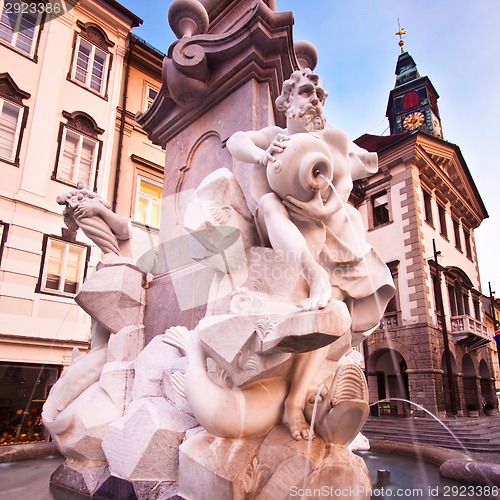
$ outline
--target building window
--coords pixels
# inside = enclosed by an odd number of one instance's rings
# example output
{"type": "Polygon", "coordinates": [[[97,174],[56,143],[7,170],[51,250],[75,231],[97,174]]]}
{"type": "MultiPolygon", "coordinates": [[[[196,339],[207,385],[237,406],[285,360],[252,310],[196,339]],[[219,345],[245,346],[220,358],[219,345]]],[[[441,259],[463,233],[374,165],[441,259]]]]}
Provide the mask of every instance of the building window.
{"type": "Polygon", "coordinates": [[[108,48],[114,45],[99,27],[90,23],[85,24],[78,21],[81,31],[76,38],[74,57],[70,77],[71,80],[84,86],[102,96],[106,95],[106,88],[111,56],[108,48]]]}
{"type": "Polygon", "coordinates": [[[432,202],[432,199],[431,194],[424,190],[423,193],[424,208],[425,220],[431,225],[433,225],[432,202]]]}
{"type": "Polygon", "coordinates": [[[460,232],[460,225],[458,221],[457,220],[453,220],[455,243],[456,248],[461,251],[462,249],[461,239],[460,232]]]}
{"type": "Polygon", "coordinates": [[[440,234],[445,237],[447,238],[448,235],[447,230],[446,213],[445,208],[441,205],[438,204],[439,221],[440,225],[440,234]]]}
{"type": "Polygon", "coordinates": [[[403,100],[404,105],[404,109],[407,110],[416,106],[419,104],[419,100],[417,92],[413,91],[412,91],[405,94],[403,100]]]}
{"type": "Polygon", "coordinates": [[[36,292],[70,296],[74,296],[78,291],[84,279],[86,271],[89,254],[89,247],[85,245],[67,242],[57,238],[45,235],[43,246],[43,258],[39,281],[36,292]]]}
{"type": "Polygon", "coordinates": [[[160,224],[160,218],[162,194],[162,189],[161,185],[139,177],[138,182],[135,208],[134,221],[144,225],[156,228],[159,228],[160,224]]]}
{"type": "Polygon", "coordinates": [[[475,317],[476,320],[481,321],[481,312],[480,303],[479,299],[475,298],[473,298],[473,302],[475,317]]]}
{"type": "Polygon", "coordinates": [[[66,124],[61,124],[59,147],[56,165],[52,178],[54,180],[75,186],[80,182],[90,189],[96,188],[98,165],[102,144],[96,137],[104,131],[97,126],[93,119],[85,113],[77,112],[71,114],[63,111],[63,114],[68,120],[66,124]]]}
{"type": "Polygon", "coordinates": [[[145,107],[145,111],[149,109],[153,103],[159,92],[159,90],[148,85],[146,85],[145,107]]]}
{"type": "Polygon", "coordinates": [[[389,204],[387,191],[384,191],[372,196],[372,203],[373,223],[374,227],[382,225],[390,221],[389,204]]]}
{"type": "Polygon", "coordinates": [[[20,90],[7,72],[0,74],[0,159],[16,164],[19,164],[19,155],[21,140],[21,136],[26,123],[27,109],[23,104],[23,100],[29,98],[30,94],[20,90]]]}
{"type": "Polygon", "coordinates": [[[42,13],[37,11],[31,12],[32,9],[21,9],[22,3],[13,1],[8,3],[4,0],[0,0],[1,13],[0,24],[0,39],[19,51],[32,57],[35,51],[36,41],[39,30],[42,13]]]}
{"type": "Polygon", "coordinates": [[[471,237],[469,231],[464,229],[464,237],[465,245],[466,255],[471,261],[473,258],[472,254],[471,237]]]}
{"type": "Polygon", "coordinates": [[[16,155],[21,127],[23,112],[23,107],[0,98],[0,158],[13,162],[16,155]]]}
{"type": "Polygon", "coordinates": [[[458,314],[457,304],[455,292],[455,288],[452,284],[448,284],[448,293],[449,297],[450,305],[451,316],[457,316],[458,314]]]}

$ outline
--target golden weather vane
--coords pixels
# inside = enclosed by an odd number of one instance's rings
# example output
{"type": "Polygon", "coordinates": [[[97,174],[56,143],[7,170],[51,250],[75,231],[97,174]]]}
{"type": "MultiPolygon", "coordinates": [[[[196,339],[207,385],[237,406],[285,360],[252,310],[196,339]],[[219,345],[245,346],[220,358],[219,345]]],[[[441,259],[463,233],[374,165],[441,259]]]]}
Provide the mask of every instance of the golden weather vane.
{"type": "Polygon", "coordinates": [[[399,30],[394,34],[398,36],[399,36],[400,39],[398,43],[401,49],[401,53],[405,52],[404,51],[404,45],[405,43],[402,36],[406,34],[406,31],[400,26],[399,17],[398,19],[398,26],[399,30]]]}

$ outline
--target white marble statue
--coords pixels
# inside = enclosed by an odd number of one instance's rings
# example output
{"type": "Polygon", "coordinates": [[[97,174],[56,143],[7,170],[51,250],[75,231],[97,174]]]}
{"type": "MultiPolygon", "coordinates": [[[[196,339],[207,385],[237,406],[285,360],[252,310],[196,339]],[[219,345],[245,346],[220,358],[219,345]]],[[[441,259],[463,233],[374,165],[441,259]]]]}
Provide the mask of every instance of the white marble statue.
{"type": "Polygon", "coordinates": [[[88,238],[92,240],[102,251],[104,255],[111,254],[132,259],[136,262],[151,248],[151,242],[145,233],[138,228],[134,228],[129,220],[112,211],[111,204],[97,193],[89,190],[82,183],[78,183],[77,188],[67,193],[63,193],[56,198],[57,203],[66,207],[63,213],[65,222],[69,229],[75,231],[80,228],[88,238]]]}
{"type": "MultiPolygon", "coordinates": [[[[309,297],[298,305],[305,310],[324,309],[332,299],[344,300],[348,306],[352,318],[351,333],[355,345],[377,328],[386,306],[395,291],[388,269],[365,239],[365,230],[360,214],[348,201],[354,179],[376,171],[377,155],[370,153],[349,142],[344,132],[327,123],[322,110],[327,95],[318,76],[308,69],[293,72],[290,79],[284,82],[282,94],[276,101],[277,109],[286,112],[287,128],[272,126],[256,131],[237,132],[227,141],[227,146],[234,158],[253,165],[252,176],[252,194],[257,202],[256,223],[264,244],[269,244],[302,274],[309,286],[309,297]],[[281,188],[280,184],[289,184],[290,177],[296,179],[295,185],[281,188]],[[301,168],[307,172],[296,173],[301,168]]],[[[296,439],[308,437],[308,425],[304,419],[301,408],[304,397],[318,366],[326,356],[327,348],[296,355],[293,381],[285,405],[283,421],[296,439]]]]}
{"type": "MultiPolygon", "coordinates": [[[[111,204],[97,193],[89,190],[82,183],[78,183],[77,188],[69,192],[58,195],[56,199],[57,203],[66,206],[63,213],[65,223],[71,231],[82,230],[84,234],[100,248],[104,255],[103,259],[113,262],[113,256],[122,257],[137,265],[145,272],[150,271],[154,265],[154,251],[152,251],[152,245],[146,233],[137,228],[133,227],[130,221],[112,211],[111,204]]],[[[98,320],[92,322],[91,348],[98,347],[106,345],[110,334],[109,330],[101,325],[98,320]]]]}

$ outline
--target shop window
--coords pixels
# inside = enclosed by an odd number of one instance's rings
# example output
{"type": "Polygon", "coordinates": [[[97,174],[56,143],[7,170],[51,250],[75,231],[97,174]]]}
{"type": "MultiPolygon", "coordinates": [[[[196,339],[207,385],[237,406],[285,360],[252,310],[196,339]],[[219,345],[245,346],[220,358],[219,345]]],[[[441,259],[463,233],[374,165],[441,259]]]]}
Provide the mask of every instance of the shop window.
{"type": "Polygon", "coordinates": [[[160,184],[138,177],[136,200],[135,206],[134,221],[144,225],[159,229],[160,223],[160,218],[162,194],[162,188],[160,184]]]}
{"type": "Polygon", "coordinates": [[[99,159],[102,146],[102,142],[98,140],[98,135],[103,133],[103,130],[98,127],[92,118],[82,112],[78,112],[71,114],[64,112],[62,113],[68,120],[66,124],[61,124],[59,139],[59,145],[56,165],[51,179],[67,184],[75,186],[80,182],[90,189],[95,189],[97,178],[99,159]]]}
{"type": "Polygon", "coordinates": [[[10,362],[1,362],[0,367],[0,446],[43,442],[48,435],[42,425],[41,413],[49,391],[57,380],[62,367],[39,364],[18,363],[10,362]]]}
{"type": "Polygon", "coordinates": [[[70,76],[71,80],[81,85],[102,96],[105,96],[107,84],[108,74],[111,62],[111,56],[109,52],[109,48],[114,45],[108,38],[101,28],[90,23],[85,24],[78,21],[78,24],[82,31],[76,36],[74,55],[70,76]]]}
{"type": "Polygon", "coordinates": [[[443,206],[438,204],[439,221],[440,225],[440,234],[445,237],[447,238],[448,234],[447,229],[446,212],[444,207],[443,206]]]}
{"type": "Polygon", "coordinates": [[[424,190],[423,192],[424,210],[425,220],[431,225],[433,225],[432,202],[432,199],[431,194],[424,190]]]}
{"type": "Polygon", "coordinates": [[[23,100],[29,98],[31,95],[19,89],[8,73],[2,73],[0,76],[0,159],[14,164],[18,165],[19,161],[19,154],[22,136],[23,131],[25,127],[27,115],[27,107],[23,105],[23,100]]]}
{"type": "MultiPolygon", "coordinates": [[[[35,9],[22,9],[23,3],[14,1],[0,0],[1,17],[0,20],[0,41],[33,58],[40,26],[42,13],[35,9]]],[[[27,3],[28,7],[31,4],[27,3]]]]}
{"type": "Polygon", "coordinates": [[[383,191],[371,197],[372,206],[373,222],[373,226],[376,227],[384,224],[390,221],[389,205],[388,194],[386,191],[383,191]]]}
{"type": "Polygon", "coordinates": [[[38,292],[68,296],[74,296],[78,291],[85,277],[89,255],[89,249],[88,245],[67,242],[57,238],[45,235],[44,237],[42,265],[36,291],[38,292]]]}

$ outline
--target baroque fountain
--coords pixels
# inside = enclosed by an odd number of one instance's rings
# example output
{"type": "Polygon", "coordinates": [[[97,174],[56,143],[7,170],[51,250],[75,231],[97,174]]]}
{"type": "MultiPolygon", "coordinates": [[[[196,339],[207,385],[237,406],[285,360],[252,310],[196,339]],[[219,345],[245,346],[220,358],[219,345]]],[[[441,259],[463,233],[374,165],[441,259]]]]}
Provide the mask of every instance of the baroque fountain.
{"type": "Polygon", "coordinates": [[[169,22],[178,40],[171,46],[163,64],[163,87],[151,108],[136,118],[154,142],[165,148],[166,160],[159,248],[151,249],[146,235],[111,210],[107,200],[81,186],[58,197],[69,229],[82,231],[102,249],[103,259],[81,288],[75,300],[92,318],[91,352],[76,357],[53,388],[43,410],[43,421],[66,460],[50,477],[55,497],[66,493],[95,498],[285,498],[304,488],[353,488],[351,498],[369,498],[370,478],[363,460],[351,451],[369,446],[359,433],[369,413],[367,387],[356,346],[376,328],[394,289],[388,269],[368,243],[360,214],[347,202],[354,181],[377,171],[377,157],[351,143],[342,131],[327,123],[322,111],[327,94],[314,70],[318,54],[309,42],[292,42],[293,14],[277,11],[273,0],[175,1],[170,5],[169,22]]]}

